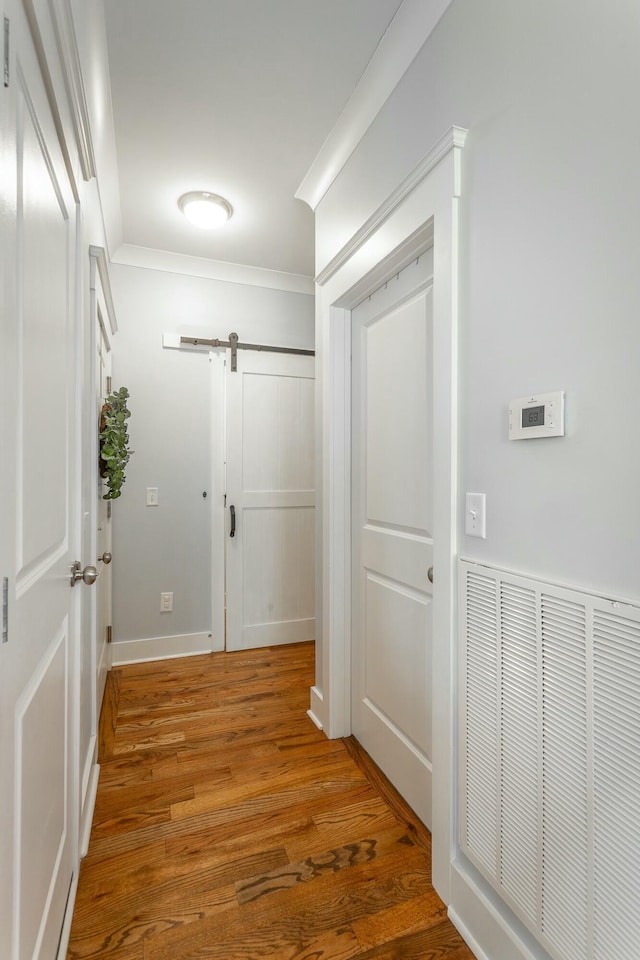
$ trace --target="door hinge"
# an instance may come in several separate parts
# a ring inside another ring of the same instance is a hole
[[[111,645],[112,641],[112,627],[111,625],[107,625],[106,630],[106,643]]]
[[[110,395],[112,391],[112,377],[108,375],[106,377],[106,391],[107,395]]]
[[[8,642],[8,577],[3,577],[2,594],[2,643]]]
[[[4,87],[8,89],[10,81],[10,20],[5,16],[4,19]]]

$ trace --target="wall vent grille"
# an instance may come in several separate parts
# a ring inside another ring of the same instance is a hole
[[[459,842],[461,849],[555,960],[603,960],[636,954],[640,938],[640,611],[637,607],[460,560],[460,751]]]

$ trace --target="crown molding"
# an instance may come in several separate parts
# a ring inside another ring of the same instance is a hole
[[[96,176],[96,165],[88,107],[70,0],[48,0],[57,41],[67,96],[70,108],[82,175],[85,181],[89,181]]]
[[[315,291],[313,277],[277,271],[257,267],[191,256],[129,244],[121,244],[112,257],[113,263],[214,280],[260,287],[308,295],[313,295]]]
[[[468,130],[453,125],[437,142],[405,179],[387,198],[319,273],[315,281],[320,285],[324,285],[377,230],[380,226],[442,159],[453,149],[456,162],[454,168],[454,196],[459,197],[461,185],[459,153],[465,142]]]
[[[371,124],[433,31],[452,0],[403,0],[346,105],[295,194],[296,198],[303,200],[314,210],[344,166]]]

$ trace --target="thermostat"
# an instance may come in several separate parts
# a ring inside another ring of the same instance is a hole
[[[509,406],[509,440],[515,440],[559,436],[564,436],[564,390],[550,393],[540,394],[512,400]]]

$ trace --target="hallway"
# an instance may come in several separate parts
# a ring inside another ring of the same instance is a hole
[[[314,667],[312,643],[117,667],[109,676],[101,723],[100,781],[88,855],[82,863],[68,957],[119,960],[321,960],[474,960],[447,917],[445,908],[430,884],[429,835],[352,741],[327,740],[305,715]]]

